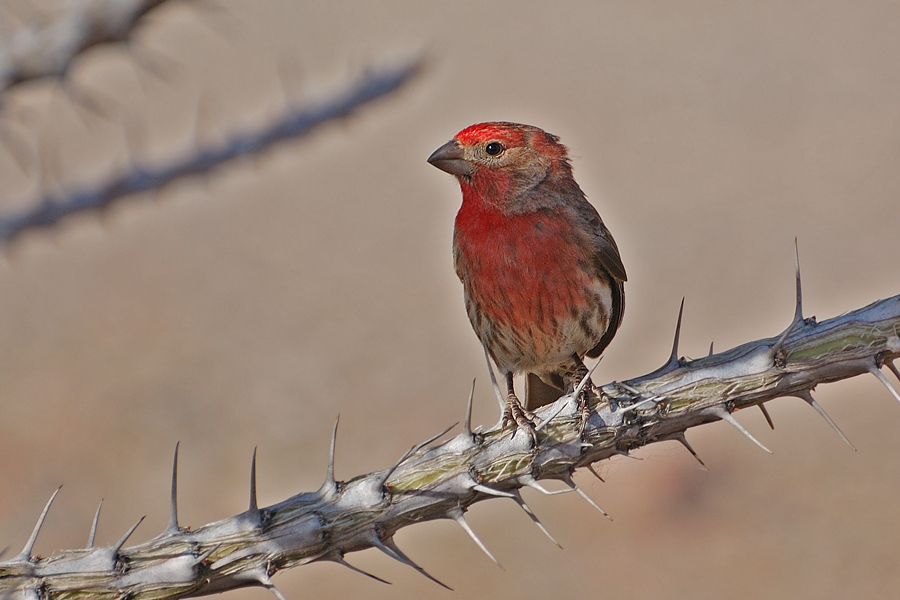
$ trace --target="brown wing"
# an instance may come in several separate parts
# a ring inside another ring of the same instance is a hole
[[[588,357],[595,358],[599,356],[612,340],[622,322],[625,307],[624,292],[624,283],[627,279],[625,268],[623,264],[615,241],[594,207],[586,201],[575,206],[577,217],[585,225],[584,229],[589,232],[590,242],[594,251],[594,267],[598,275],[608,277],[612,296],[612,304],[610,308],[609,323],[606,331],[594,348],[587,352]]]

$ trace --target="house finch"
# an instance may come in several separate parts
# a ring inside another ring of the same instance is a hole
[[[463,199],[455,223],[453,243],[455,269],[463,285],[466,310],[476,334],[506,379],[508,394],[503,425],[511,421],[534,432],[532,409],[556,400],[566,388],[571,389],[588,373],[581,358],[599,356],[615,335],[623,317],[626,274],[616,244],[595,208],[589,203],[573,177],[567,151],[556,136],[532,126],[503,122],[470,125],[428,157],[429,164],[458,177]],[[513,375],[527,373],[525,406],[520,404],[513,387]]]

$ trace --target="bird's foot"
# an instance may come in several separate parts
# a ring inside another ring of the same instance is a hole
[[[509,423],[514,423],[515,427],[514,435],[519,428],[524,429],[531,437],[535,445],[537,445],[537,436],[535,422],[535,415],[531,412],[524,408],[515,394],[512,393],[507,396],[506,403],[506,407],[503,415],[502,428],[506,428]]]
[[[590,384],[578,394],[578,402],[580,410],[580,415],[581,417],[578,430],[579,438],[583,433],[590,416],[590,409],[589,394],[594,389],[588,390],[594,386]]]
[[[589,378],[589,372],[585,365],[579,360],[578,365],[574,371],[567,373],[564,377],[573,390],[580,389],[577,398],[581,418],[578,430],[579,437],[583,434],[587,422],[590,416],[590,395],[597,395],[597,389]]]

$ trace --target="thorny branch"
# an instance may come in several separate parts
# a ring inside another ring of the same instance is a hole
[[[316,127],[329,121],[350,116],[359,108],[396,90],[415,76],[423,66],[423,60],[419,60],[367,73],[342,91],[316,103],[297,107],[289,106],[283,114],[262,128],[234,135],[223,143],[212,147],[199,147],[188,155],[159,166],[150,167],[132,164],[122,173],[93,187],[56,193],[49,193],[32,205],[17,212],[0,213],[0,245],[8,242],[26,230],[52,226],[70,214],[91,210],[102,210],[123,197],[136,193],[159,189],[177,178],[206,173],[235,158],[257,154],[281,141],[300,138],[308,134]]]
[[[98,44],[120,42],[128,39],[142,15],[168,0],[64,0],[53,12],[40,18],[32,18],[0,38],[0,93],[19,83],[43,77],[64,77],[77,55]]]
[[[655,372],[624,382],[607,383],[592,393],[588,418],[582,423],[579,404],[570,394],[541,410],[537,445],[526,435],[495,428],[485,431],[471,428],[471,400],[461,433],[436,445],[431,445],[449,430],[412,448],[390,468],[338,483],[333,476],[334,439],[325,481],[318,491],[298,494],[270,507],[257,507],[253,456],[249,509],[233,517],[189,531],[178,526],[176,494],[177,454],[172,483],[171,519],[166,529],[155,538],[133,547],[123,548],[139,521],[113,547],[93,548],[96,515],[88,548],[61,552],[47,558],[32,557],[32,548],[55,492],[21,553],[0,563],[0,597],[12,599],[61,599],[88,597],[95,599],[171,599],[204,595],[249,586],[263,586],[282,598],[270,579],[276,571],[316,561],[332,561],[362,572],[344,560],[347,553],[374,547],[445,587],[398,549],[392,536],[402,527],[425,520],[454,519],[494,561],[463,516],[472,503],[497,497],[513,499],[550,538],[518,490],[526,485],[550,494],[539,481],[557,479],[602,511],[572,480],[574,470],[657,441],[678,440],[696,457],[684,436],[687,428],[723,419],[762,447],[732,416],[734,411],[790,395],[804,399],[844,438],[810,393],[817,385],[872,372],[899,401],[900,397],[880,369],[885,365],[900,380],[894,360],[900,356],[900,294],[822,323],[803,318],[798,268],[796,312],[791,324],[780,336],[756,341],[693,361],[678,357],[678,330],[670,360]]]

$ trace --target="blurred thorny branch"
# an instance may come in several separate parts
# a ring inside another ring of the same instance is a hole
[[[127,40],[143,15],[168,0],[62,0],[45,13],[39,7],[8,1],[5,6],[6,18],[18,17],[21,23],[0,37],[0,95],[16,84],[44,77],[63,77],[80,54],[93,46]]]
[[[874,374],[898,401],[900,396],[881,370],[885,366],[900,380],[894,361],[900,354],[900,295],[820,323],[803,317],[798,269],[796,311],[790,326],[778,337],[757,340],[718,354],[690,361],[678,355],[679,317],[672,354],[664,366],[650,374],[623,382],[612,382],[591,391],[587,419],[576,399],[577,391],[538,411],[537,441],[510,428],[473,429],[471,422],[472,395],[460,434],[433,446],[450,428],[410,449],[391,468],[341,481],[334,479],[334,436],[324,484],[315,492],[300,493],[272,506],[259,508],[256,498],[256,455],[251,463],[249,508],[233,517],[192,530],[179,526],[177,503],[177,446],[172,477],[169,525],[159,535],[134,547],[123,547],[143,518],[110,547],[92,546],[100,512],[98,507],[86,549],[62,551],[44,559],[31,554],[56,490],[20,554],[0,563],[0,598],[36,600],[77,598],[158,600],[200,596],[250,586],[265,587],[284,600],[270,579],[277,571],[317,561],[332,561],[387,584],[380,577],[364,572],[344,560],[348,553],[374,547],[442,586],[448,587],[418,565],[395,544],[394,535],[401,527],[428,520],[452,518],[499,567],[499,563],[468,525],[463,513],[477,501],[500,498],[513,500],[553,542],[557,543],[524,501],[519,489],[528,486],[547,494],[575,492],[607,516],[571,478],[577,467],[593,470],[593,464],[651,443],[675,439],[700,460],[685,438],[686,429],[709,422],[726,421],[764,450],[769,451],[734,419],[733,412],[767,402],[780,397],[798,397],[813,407],[843,439],[850,443],[810,394],[817,385],[863,374]],[[543,480],[560,480],[566,488],[550,492],[542,484]],[[499,402],[504,402],[495,382]]]
[[[187,155],[169,159],[160,165],[144,165],[129,155],[126,168],[88,186],[68,189],[58,184],[39,189],[38,196],[23,209],[0,212],[0,247],[30,229],[51,227],[67,216],[79,212],[104,210],[117,201],[132,194],[160,189],[173,180],[183,177],[208,173],[223,164],[237,158],[257,155],[280,141],[302,138],[323,123],[350,116],[362,107],[395,91],[415,76],[422,68],[422,58],[369,70],[323,99],[298,106],[289,102],[280,114],[261,127],[234,134],[214,146],[197,143]],[[20,83],[43,77],[64,78],[73,61],[85,50],[98,44],[127,42],[147,12],[170,0],[64,0],[54,13],[30,20],[0,37],[0,121],[3,117],[4,100]],[[11,129],[0,123],[0,140],[7,144],[12,154],[17,155]],[[89,98],[78,96],[74,101],[94,104]]]

